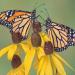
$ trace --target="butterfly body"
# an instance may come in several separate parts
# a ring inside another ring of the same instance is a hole
[[[74,46],[75,44],[75,30],[70,28],[71,27],[65,26],[65,25],[54,22],[53,22],[48,18],[47,17],[46,22],[45,24],[48,36],[50,38],[55,50],[55,51],[59,52],[63,51],[69,47],[70,46]]]

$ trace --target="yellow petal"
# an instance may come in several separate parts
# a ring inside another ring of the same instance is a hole
[[[7,74],[8,75],[25,75],[24,71],[22,71],[19,67],[19,70],[15,70],[14,68],[14,70],[10,70]]]
[[[9,47],[10,50],[8,52],[8,59],[11,60],[12,60],[13,56],[16,52],[17,46],[18,45],[14,44]]]
[[[35,55],[35,59],[33,60],[37,61],[33,63],[35,64],[33,65],[35,70],[37,70],[38,66],[38,62],[39,62],[37,55]]]
[[[51,60],[52,67],[53,71],[53,75],[56,75],[56,68],[54,63],[53,62],[52,58],[50,58]]]
[[[26,53],[30,50],[29,45],[21,43],[20,44],[22,47],[25,53]]]
[[[31,68],[32,63],[35,53],[35,49],[33,48],[29,51],[28,51],[25,57],[24,63],[25,69],[25,75],[29,75],[29,72]]]
[[[13,72],[13,70],[12,70],[8,72],[7,75],[14,75]]]
[[[53,70],[50,57],[48,55],[45,61],[47,61],[47,62],[45,70],[45,75],[54,75],[53,72]]]
[[[42,47],[38,47],[36,51],[37,51],[37,54],[39,60],[42,56],[46,56],[45,55],[44,51]]]
[[[41,58],[38,63],[37,66],[38,64],[37,71],[37,75],[39,75],[39,73],[41,69],[43,66],[44,61],[44,57],[41,57]]]
[[[56,56],[52,55],[51,56],[53,60],[53,64],[54,63],[58,73],[60,73],[62,75],[66,75],[66,73],[63,66],[61,62]]]
[[[75,72],[75,71],[70,64],[69,64],[60,56],[56,53],[52,53],[61,61],[68,67],[73,71]]]
[[[9,51],[9,48],[13,45],[9,45],[11,46],[8,46],[0,50],[0,57],[1,57]]]
[[[44,39],[42,35],[42,33],[40,33],[41,41],[42,39],[41,45],[43,48],[45,40]]]
[[[42,32],[39,34],[43,37],[44,41],[50,41],[49,37],[44,33]]]
[[[39,75],[45,75],[45,72],[47,64],[46,58],[44,58],[44,63],[43,61],[42,67],[40,71]]]

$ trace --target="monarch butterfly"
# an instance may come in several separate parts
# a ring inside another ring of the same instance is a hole
[[[70,46],[74,46],[75,44],[75,30],[70,28],[71,27],[65,26],[65,25],[54,22],[51,21],[50,18],[47,18],[45,24],[48,36],[50,38],[55,50],[55,51],[59,52],[63,51]]]
[[[19,10],[6,10],[8,11],[4,11],[0,13],[0,24],[1,24],[9,28],[11,33],[13,32],[16,33],[20,33],[22,37],[23,40],[27,37],[29,29],[30,29],[31,25],[33,25],[33,24],[36,20],[35,19],[37,18],[36,14],[36,10],[31,11],[33,12]]]

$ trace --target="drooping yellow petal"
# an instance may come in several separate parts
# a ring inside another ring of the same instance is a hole
[[[10,45],[0,50],[0,57],[1,57],[9,51],[9,48],[13,45]]]
[[[42,33],[39,33],[41,38],[41,42],[42,40],[41,45],[43,48],[44,44],[45,41],[42,35]]]
[[[30,46],[26,44],[20,43],[20,44],[26,54],[30,49],[29,46],[30,48]]]
[[[33,60],[35,60],[34,65],[33,65],[35,70],[37,70],[38,66],[39,59],[38,59],[37,55],[35,55],[35,59]]]
[[[21,65],[21,66],[18,67],[18,68],[10,70],[7,74],[8,75],[25,75],[24,68],[25,67]]]
[[[37,51],[37,54],[39,60],[42,56],[46,56],[45,55],[44,51],[42,47],[38,47],[36,51]]]
[[[17,71],[12,70],[6,75],[24,75],[26,74],[22,71],[21,70]]]
[[[27,52],[25,58],[24,62],[25,70],[25,75],[29,75],[29,73],[32,63],[35,53],[35,49],[33,47],[31,50]]]
[[[11,45],[9,48],[10,50],[8,52],[8,60],[12,60],[13,56],[16,52],[17,48],[17,45],[15,44]]]
[[[52,67],[53,71],[53,75],[56,75],[56,68],[54,63],[53,62],[52,58],[50,58],[51,60]]]
[[[50,57],[48,55],[45,61],[47,61],[47,62],[45,70],[45,75],[54,75],[53,72],[53,70]]]
[[[66,75],[66,73],[63,66],[61,62],[56,56],[52,55],[51,56],[53,60],[53,64],[54,63],[58,73],[60,73],[62,75]]]
[[[75,71],[70,64],[69,64],[60,56],[56,53],[54,52],[53,54],[61,61],[68,67],[73,71]]]
[[[44,64],[44,57],[41,57],[40,60],[39,59],[37,66],[38,64],[37,71],[37,75],[39,75],[40,71]]]
[[[45,75],[45,73],[47,62],[46,57],[44,57],[44,61],[41,67],[41,69],[39,73],[39,75]]]

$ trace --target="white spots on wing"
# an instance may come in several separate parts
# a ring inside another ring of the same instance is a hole
[[[74,39],[75,37],[75,32],[73,35]]]

